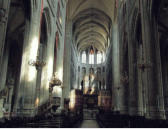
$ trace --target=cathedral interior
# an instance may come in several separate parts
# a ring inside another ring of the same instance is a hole
[[[28,128],[87,128],[121,128],[168,127],[168,29],[168,0],[0,0],[0,127],[5,128],[21,127]]]

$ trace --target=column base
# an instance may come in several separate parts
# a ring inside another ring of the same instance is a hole
[[[145,118],[150,119],[158,119],[165,120],[166,118],[165,111],[149,111],[145,114]]]
[[[140,109],[137,108],[139,107],[129,107],[129,115],[132,116],[144,116],[144,111]]]
[[[113,110],[111,111],[118,112],[123,115],[127,115],[128,113],[128,107],[124,106],[126,107],[122,106],[124,107],[116,108],[110,109]]]
[[[0,99],[0,119],[3,119],[4,115],[4,110],[3,105],[4,99]]]

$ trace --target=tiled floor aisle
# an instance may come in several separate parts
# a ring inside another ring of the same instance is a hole
[[[83,120],[82,125],[81,123],[80,128],[100,128],[96,120]]]

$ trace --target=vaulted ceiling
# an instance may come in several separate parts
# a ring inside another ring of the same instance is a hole
[[[101,51],[105,52],[108,47],[108,42],[110,31],[111,26],[115,15],[114,14],[115,0],[69,0],[68,3],[68,8],[67,13],[68,19],[72,20],[73,24],[73,41],[75,44],[79,52],[86,49],[91,46]]]

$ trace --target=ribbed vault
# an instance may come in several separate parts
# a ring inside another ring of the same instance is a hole
[[[67,12],[68,18],[72,20],[73,24],[73,41],[78,51],[81,51],[86,49],[91,46],[92,46],[98,50],[105,52],[108,47],[108,40],[110,33],[110,28],[111,28],[114,10],[115,0],[69,0],[68,8]]]

